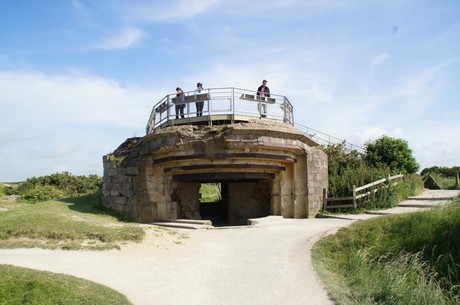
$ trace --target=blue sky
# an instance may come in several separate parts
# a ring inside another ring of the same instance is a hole
[[[0,181],[8,182],[65,171],[78,175],[102,174],[102,156],[115,150],[126,138],[143,135],[152,106],[178,86],[193,91],[197,82],[202,82],[205,88],[234,87],[255,90],[265,78],[273,93],[287,96],[293,105],[296,122],[362,146],[384,134],[406,140],[422,168],[433,166],[459,166],[460,145],[460,0],[367,1],[355,0],[288,0],[272,1],[208,0],[132,1],[110,0],[47,0],[31,1],[2,1],[0,16]]]

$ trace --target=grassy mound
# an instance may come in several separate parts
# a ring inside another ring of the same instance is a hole
[[[81,304],[132,304],[125,296],[105,286],[71,276],[43,271],[39,271],[23,268],[6,265],[0,265],[0,304],[22,305],[31,304],[43,305],[52,304],[80,305]]]
[[[347,228],[341,229],[336,235],[328,237],[318,242],[313,248],[312,255],[316,268],[332,297],[340,304],[460,304],[460,234],[460,200],[447,206],[423,212],[377,218],[367,221],[360,221]]]
[[[52,249],[85,249],[100,250],[118,248],[123,244],[129,242],[141,242],[145,234],[144,229],[137,224],[121,221],[116,215],[112,215],[107,211],[95,208],[90,197],[83,196],[63,201],[46,201],[33,204],[16,202],[0,201],[0,248],[37,247]]]

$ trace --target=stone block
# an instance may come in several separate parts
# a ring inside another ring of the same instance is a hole
[[[115,197],[115,204],[120,205],[120,204],[125,205],[127,202],[127,198],[125,197],[117,196],[119,197]]]
[[[127,170],[127,175],[138,175],[139,173],[139,171],[137,165],[136,167],[132,166],[134,167],[128,167]]]

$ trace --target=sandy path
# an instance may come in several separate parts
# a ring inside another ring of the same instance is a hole
[[[100,252],[27,249],[0,250],[0,264],[10,264],[37,269],[69,274],[107,285],[124,294],[135,304],[239,304],[332,304],[312,269],[309,250],[316,235],[333,228],[349,224],[351,220],[335,219],[282,219],[278,217],[270,217],[253,228],[249,227],[228,229],[186,231],[189,235],[189,239],[181,239],[180,245],[173,241],[159,243],[150,235],[141,245],[133,245],[121,250],[115,250]]]
[[[310,249],[314,242],[326,232],[348,225],[357,219],[365,219],[379,216],[364,214],[334,219],[283,219],[279,217],[262,218],[256,226],[227,229],[201,230],[183,230],[190,238],[184,239],[165,234],[167,238],[158,239],[151,230],[143,243],[131,245],[123,249],[99,252],[26,249],[0,250],[0,264],[11,264],[36,269],[68,274],[87,279],[103,284],[123,293],[135,304],[201,305],[288,304],[332,304],[311,266]],[[399,207],[385,211],[385,213],[397,213],[410,212],[421,208],[416,206],[426,204],[427,201],[420,197],[421,201],[411,201],[412,207]],[[443,196],[442,192],[432,192],[425,194],[429,197]]]

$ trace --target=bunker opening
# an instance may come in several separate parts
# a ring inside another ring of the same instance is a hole
[[[263,217],[270,215],[270,189],[271,183],[268,181],[226,181],[228,182],[210,183],[202,183],[200,187],[209,189],[210,185],[216,193],[213,196],[211,201],[200,201],[200,218],[212,221],[213,226],[247,225],[249,219]]]
[[[175,176],[175,180],[183,180],[177,184],[179,194],[185,194],[178,199],[179,208],[182,212],[182,217],[188,219],[198,218],[204,220],[210,220],[214,226],[248,225],[248,219],[264,217],[270,215],[271,197],[272,182],[274,175],[265,173],[262,175],[256,175],[258,179],[252,175],[230,179],[224,175],[220,175],[214,178],[228,178],[226,179],[202,179],[198,181],[191,181],[184,176]],[[196,192],[196,196],[183,190],[193,190]]]
[[[210,220],[214,226],[224,226],[229,224],[228,219],[228,183],[201,183],[200,190],[200,215],[202,219]]]

